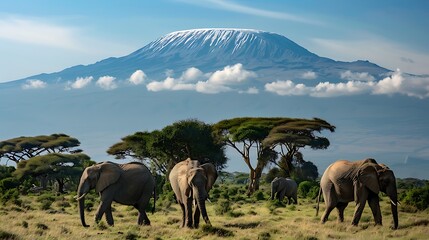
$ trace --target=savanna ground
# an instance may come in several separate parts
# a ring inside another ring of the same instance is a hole
[[[93,206],[91,211],[86,212],[86,220],[91,226],[87,228],[82,227],[80,222],[77,205],[72,194],[57,196],[31,195],[21,197],[18,205],[11,203],[0,207],[0,239],[243,239],[366,239],[429,239],[429,210],[415,212],[402,205],[399,208],[399,229],[391,230],[392,221],[389,202],[388,198],[382,197],[381,204],[384,226],[374,226],[372,215],[367,205],[358,227],[350,225],[354,209],[354,203],[350,203],[346,210],[344,223],[336,222],[337,214],[334,210],[326,224],[320,224],[320,216],[324,210],[324,202],[321,203],[319,217],[315,216],[316,201],[312,199],[298,199],[299,205],[286,205],[268,200],[269,190],[265,186],[257,197],[243,197],[231,199],[218,199],[217,202],[207,203],[208,213],[213,226],[204,225],[203,219],[199,229],[192,229],[180,228],[181,212],[178,204],[159,199],[157,203],[157,209],[154,214],[148,213],[152,226],[137,226],[137,211],[131,207],[115,204],[113,216],[116,224],[112,227],[107,225],[104,218],[99,224],[94,224],[94,214],[98,204],[96,196],[86,198],[89,202],[93,201]]]

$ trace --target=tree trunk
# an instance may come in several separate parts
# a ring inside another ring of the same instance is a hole
[[[62,194],[63,194],[65,193],[64,188],[64,180],[59,178],[56,178],[56,180],[58,184],[58,189],[57,191]]]
[[[260,180],[262,173],[262,168],[258,167],[256,169],[252,169],[250,170],[249,179],[248,192],[248,196],[251,196],[255,191],[259,190]]]

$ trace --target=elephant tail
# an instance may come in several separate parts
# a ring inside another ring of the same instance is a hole
[[[322,189],[320,185],[319,186],[319,192],[317,198],[316,212],[316,216],[318,216],[319,208],[319,204],[322,191]]]

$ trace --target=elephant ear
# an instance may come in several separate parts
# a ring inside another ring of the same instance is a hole
[[[210,163],[206,163],[199,166],[204,169],[207,179],[206,188],[206,190],[208,193],[214,184],[218,176],[218,174],[214,165]]]
[[[378,177],[378,173],[375,167],[370,164],[364,164],[359,171],[359,176],[358,176],[360,183],[376,194],[378,194],[380,190],[379,180]]]
[[[122,169],[117,165],[113,163],[107,162],[100,165],[100,175],[97,182],[96,187],[96,192],[98,193],[102,191],[110,185],[118,181],[122,173]]]

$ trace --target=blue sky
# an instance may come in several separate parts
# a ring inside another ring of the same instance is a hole
[[[285,36],[318,55],[343,61],[368,60],[384,67],[394,70],[399,68],[403,72],[429,75],[429,37],[427,12],[429,8],[429,1],[403,1],[395,0],[373,1],[368,0],[355,2],[335,0],[319,1],[246,1],[202,0],[116,1],[57,1],[53,0],[31,1],[0,1],[0,82],[10,81],[45,72],[54,72],[79,64],[90,64],[108,57],[124,56],[140,48],[161,36],[177,30],[218,27],[258,29],[277,33]]]

